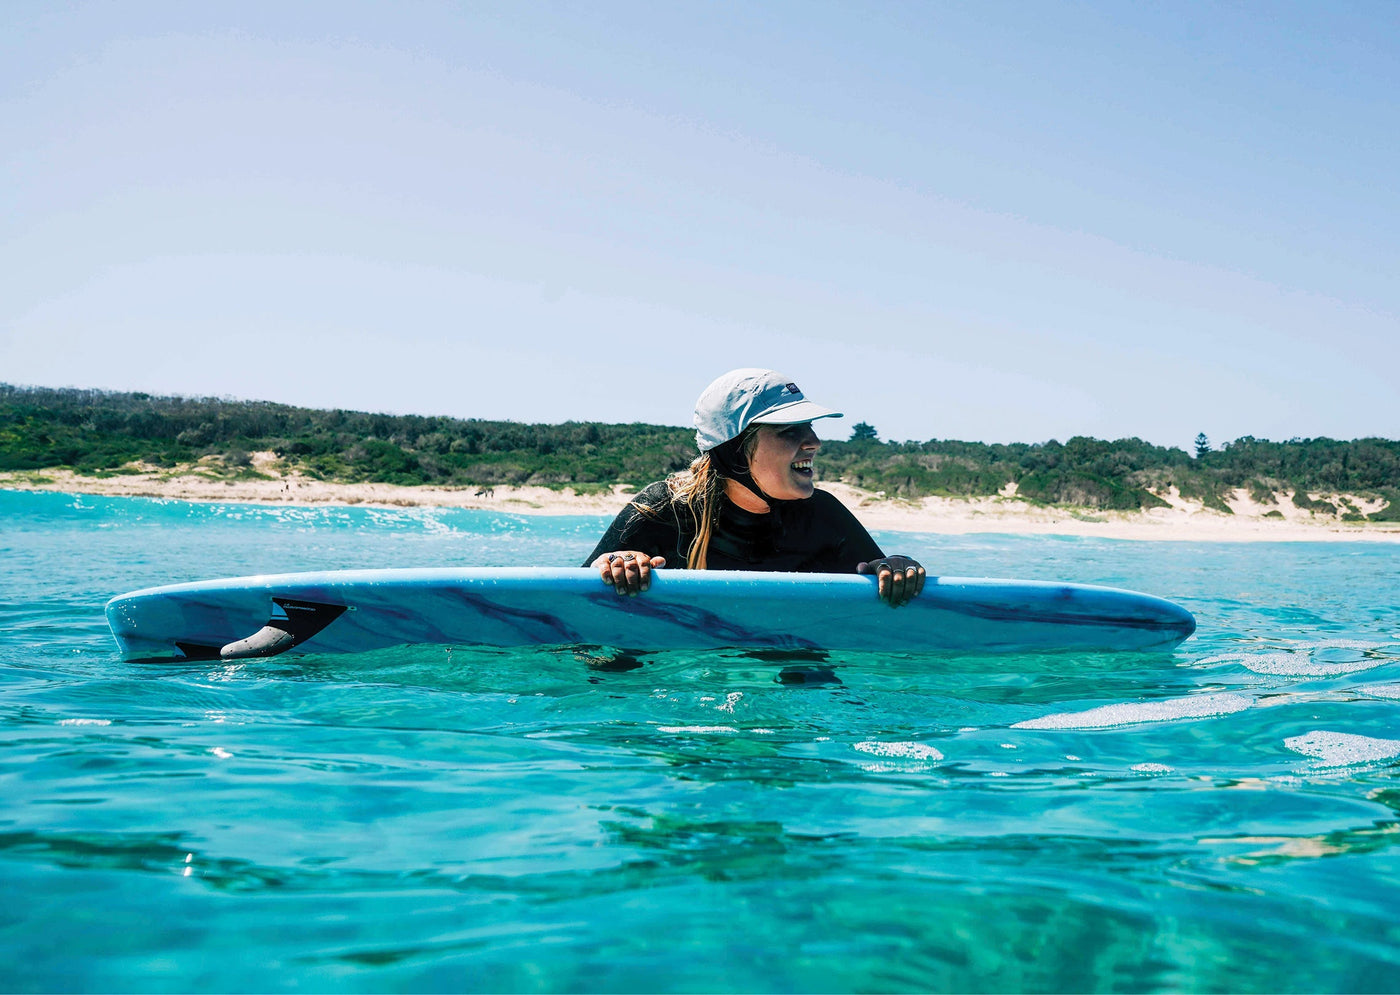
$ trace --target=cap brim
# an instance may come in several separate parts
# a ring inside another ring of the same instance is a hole
[[[814,421],[821,418],[844,417],[843,413],[826,408],[804,399],[776,407],[750,420],[750,424],[796,424]]]

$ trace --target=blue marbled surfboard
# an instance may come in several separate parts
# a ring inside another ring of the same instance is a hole
[[[106,607],[107,618],[125,660],[235,659],[283,653],[352,653],[410,644],[473,646],[599,645],[639,650],[727,648],[842,650],[1014,652],[1044,650],[1154,650],[1174,647],[1196,629],[1191,613],[1161,598],[1115,589],[1066,583],[930,577],[920,598],[896,610],[879,602],[871,576],[658,570],[648,593],[620,598],[590,569],[522,568],[435,568],[344,571],[259,576],[172,585],[117,596]]]

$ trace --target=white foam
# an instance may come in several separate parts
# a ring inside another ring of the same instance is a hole
[[[1242,653],[1217,656],[1198,661],[1200,665],[1236,663],[1258,674],[1284,676],[1333,676],[1368,670],[1392,661],[1393,657],[1372,655],[1379,648],[1376,644],[1352,640],[1327,640],[1298,650],[1256,654]],[[1330,650],[1348,650],[1362,654],[1357,659],[1334,661],[1316,658]]]
[[[1029,729],[1091,729],[1143,723],[1214,717],[1248,709],[1253,703],[1251,699],[1231,693],[1199,695],[1153,702],[1112,704],[1074,713],[1058,713],[1013,724],[1012,728]]]
[[[737,734],[740,730],[736,727],[720,725],[714,726],[694,725],[686,726],[658,726],[658,731],[666,733],[688,733],[709,734],[716,733]]]
[[[1163,764],[1150,762],[1146,762],[1133,765],[1130,769],[1137,772],[1148,773],[1169,773],[1175,770],[1171,767]]]
[[[925,744],[914,742],[890,742],[866,741],[853,744],[854,749],[877,756],[908,759],[923,761],[941,760],[945,757],[939,750]]]
[[[1291,750],[1314,758],[1329,766],[1338,766],[1378,761],[1400,756],[1400,741],[1325,731],[1313,731],[1301,736],[1292,737],[1284,741],[1284,745]]]
[[[1384,659],[1364,658],[1359,660],[1333,663],[1326,663],[1314,660],[1309,655],[1295,654],[1272,654],[1266,656],[1242,658],[1239,662],[1248,669],[1258,674],[1289,676],[1334,676],[1368,670],[1390,661]]]
[[[111,724],[111,721],[106,719],[84,718],[72,718],[59,720],[58,725],[63,726],[107,726]]]
[[[1400,684],[1387,684],[1385,685],[1372,685],[1362,687],[1355,689],[1360,693],[1375,697],[1394,699],[1400,699]]]

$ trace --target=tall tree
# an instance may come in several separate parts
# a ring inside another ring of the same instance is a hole
[[[1197,436],[1194,443],[1195,451],[1195,455],[1198,459],[1211,451],[1211,447],[1208,438],[1204,432],[1200,432]]]
[[[862,421],[857,423],[853,426],[852,433],[849,440],[853,442],[860,441],[864,441],[879,442],[878,435],[875,427]]]

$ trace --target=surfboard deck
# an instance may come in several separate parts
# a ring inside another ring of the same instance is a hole
[[[619,596],[589,568],[430,568],[338,571],[257,576],[171,585],[121,595],[108,602],[105,614],[125,660],[239,659],[291,653],[353,653],[411,644],[462,646],[598,645],[638,650],[739,648],[833,650],[1007,652],[1055,650],[1165,650],[1194,632],[1195,620],[1187,610],[1158,597],[1110,588],[1064,583],[929,576],[922,595],[896,610],[877,600],[875,579],[869,576],[661,570],[654,573],[650,591],[635,597]]]

